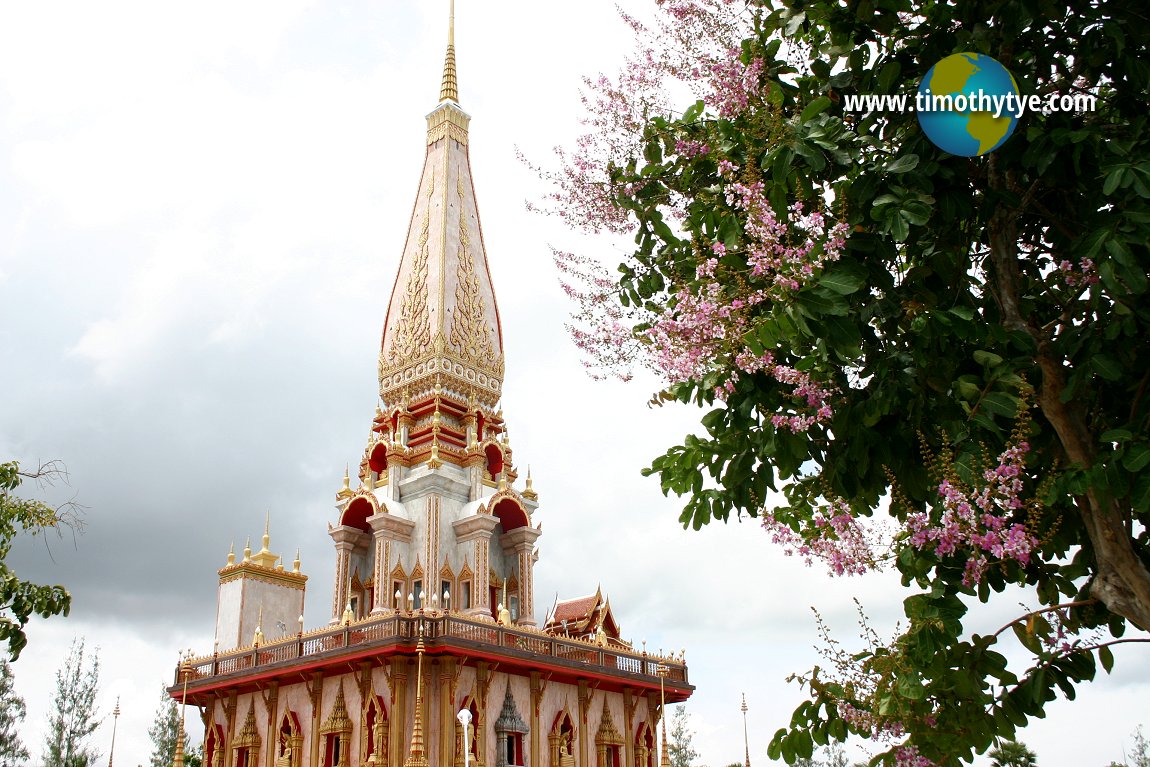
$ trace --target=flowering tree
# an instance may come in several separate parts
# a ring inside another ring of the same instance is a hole
[[[82,530],[82,519],[78,516],[79,506],[71,501],[56,508],[38,500],[21,498],[13,493],[24,480],[31,478],[50,485],[53,480],[68,479],[64,467],[57,463],[42,464],[36,470],[22,471],[16,462],[0,462],[0,642],[7,641],[7,650],[12,660],[16,660],[27,643],[24,627],[34,614],[45,618],[69,613],[71,596],[61,585],[40,585],[19,579],[5,561],[16,535],[21,532],[37,535],[48,530],[59,530],[64,526]]]
[[[585,257],[556,253],[565,288],[578,305],[571,331],[596,373],[624,376],[638,363],[662,376],[668,387],[655,398],[704,405],[706,437],[690,435],[651,464],[665,491],[686,497],[681,523],[694,527],[740,514],[759,516],[771,540],[839,576],[895,567],[908,590],[905,631],[855,654],[828,648],[829,666],[795,677],[811,694],[771,743],[771,758],[809,759],[816,745],[858,734],[887,744],[875,762],[921,767],[968,761],[1043,712],[1046,703],[1113,665],[1112,644],[1147,640],[1124,631],[1150,628],[1150,398],[1150,308],[1145,301],[1150,263],[1150,140],[1145,105],[1150,97],[1147,25],[1138,2],[1097,0],[1060,6],[1043,1],[922,3],[906,0],[739,2],[732,0],[661,0],[653,25],[630,19],[640,45],[620,76],[587,80],[588,132],[548,176],[557,184],[546,208],[578,228],[634,234],[636,246],[615,277]],[[910,94],[933,63],[961,50],[990,54],[1008,68],[1025,93],[1094,96],[1094,112],[1028,113],[1002,148],[973,160],[949,155],[925,138],[912,113],[851,113],[845,95]],[[988,602],[1010,585],[1029,589],[1034,605],[1004,627],[963,625],[971,601]],[[1029,652],[1030,663],[1009,665],[1001,647],[1009,640]],[[697,101],[679,116],[672,113],[673,94],[692,92]]]

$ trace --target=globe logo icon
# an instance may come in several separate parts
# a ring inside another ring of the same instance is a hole
[[[981,156],[998,148],[1014,131],[1017,121],[1016,112],[1020,99],[1018,87],[1011,73],[993,58],[979,53],[965,52],[951,55],[937,62],[924,76],[918,88],[917,115],[919,123],[928,138],[938,147],[954,155],[968,157]]]

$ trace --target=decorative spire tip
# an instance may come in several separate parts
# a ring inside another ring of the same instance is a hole
[[[458,88],[454,41],[454,0],[450,0],[449,29],[447,49],[441,87],[440,102],[451,101],[458,104]]]

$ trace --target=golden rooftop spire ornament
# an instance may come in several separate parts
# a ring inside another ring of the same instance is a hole
[[[295,558],[293,562],[293,570],[292,572],[296,573],[300,572],[301,561],[300,556],[300,550],[297,546],[297,550]]]
[[[262,539],[262,546],[260,554],[265,554],[269,553],[270,537],[270,510],[266,511],[265,530]]]
[[[246,541],[244,551],[244,555],[243,562],[245,563],[250,562],[251,558],[251,554],[250,537]]]
[[[343,478],[343,483],[342,488],[338,491],[337,496],[338,499],[344,499],[353,495],[353,492],[350,487],[350,480],[349,465],[345,463],[345,474]]]
[[[423,627],[421,621],[417,646],[417,692],[411,741],[408,754],[403,767],[429,767],[424,741],[422,715],[423,706],[422,683],[422,660],[424,652]]]
[[[232,566],[235,562],[234,540],[230,545],[230,546],[227,558],[227,564]]]
[[[662,731],[662,744],[660,762],[660,767],[670,767],[671,764],[669,755],[667,738],[666,723],[666,708],[664,686],[664,678],[669,672],[670,668],[663,664],[657,664],[656,671],[660,679],[660,716]]]
[[[526,481],[526,486],[524,490],[521,494],[524,498],[531,500],[537,500],[538,496],[533,487],[531,469],[530,465],[528,465],[528,471]]]
[[[262,630],[262,617],[263,609],[261,605],[259,612],[259,616],[253,638],[253,646],[258,647],[264,643],[264,636]]]
[[[451,101],[458,104],[458,90],[454,38],[454,0],[450,1],[449,29],[448,42],[441,88],[440,101]]]

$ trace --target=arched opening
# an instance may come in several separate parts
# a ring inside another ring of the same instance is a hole
[[[493,480],[497,478],[500,473],[504,471],[504,459],[502,451],[498,445],[491,443],[486,446],[484,452],[486,459],[486,469],[488,473]]]
[[[375,474],[377,478],[385,473],[387,469],[387,460],[386,445],[383,443],[378,443],[371,451],[368,461],[369,469]]]
[[[499,519],[505,533],[530,524],[526,511],[514,498],[506,497],[495,503],[490,512]]]
[[[372,694],[369,698],[364,720],[362,753],[368,754],[364,763],[369,766],[383,765],[387,759],[388,741],[388,722],[385,707],[382,700],[379,696]]]
[[[370,535],[372,530],[366,519],[375,513],[375,508],[365,496],[358,496],[351,501],[341,516],[341,525],[357,528]]]
[[[635,741],[635,767],[656,767],[656,753],[654,733],[648,722],[643,722],[639,725]]]
[[[212,723],[208,728],[207,734],[205,738],[204,757],[203,763],[205,767],[223,767],[224,761],[224,733],[222,725],[218,723]]]
[[[456,720],[455,731],[454,767],[464,767],[465,763],[464,752],[464,744],[466,740],[468,754],[466,763],[478,767],[483,767],[480,756],[484,751],[477,742],[477,733],[481,733],[481,725],[478,708],[472,695],[464,698],[460,709],[467,709],[472,715],[466,731],[466,738],[463,726]]]
[[[303,739],[302,729],[295,713],[289,710],[284,713],[281,720],[274,752],[276,767],[299,767],[302,759]]]
[[[575,743],[577,736],[577,731],[569,714],[565,711],[560,711],[557,715],[548,736],[550,755],[550,767],[575,767]]]

